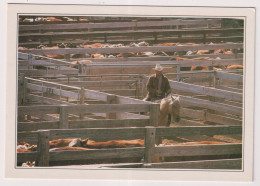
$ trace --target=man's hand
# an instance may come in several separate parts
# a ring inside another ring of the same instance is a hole
[[[161,96],[162,92],[161,90],[156,90],[156,94],[157,96]]]

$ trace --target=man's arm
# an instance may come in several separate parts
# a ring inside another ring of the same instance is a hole
[[[148,92],[151,94],[156,94],[156,90],[153,86],[152,81],[153,77],[151,77],[148,79],[147,88]]]

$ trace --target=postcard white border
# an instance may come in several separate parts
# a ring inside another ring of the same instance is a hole
[[[64,179],[65,176],[68,179],[97,179],[136,180],[159,180],[200,181],[207,181],[211,180],[220,181],[250,181],[252,178],[252,154],[246,155],[244,161],[245,161],[244,172],[218,172],[216,176],[216,171],[185,171],[185,174],[181,171],[166,171],[158,173],[158,171],[130,170],[125,170],[121,171],[115,170],[71,170],[63,169],[65,170],[45,169],[14,169],[14,163],[15,153],[14,148],[6,148],[14,146],[15,141],[9,139],[14,139],[15,123],[15,106],[16,94],[14,90],[16,83],[16,34],[17,28],[16,17],[16,13],[36,13],[71,14],[124,14],[153,15],[158,14],[162,15],[211,16],[246,16],[246,27],[247,31],[246,40],[246,60],[247,64],[246,71],[246,90],[245,94],[249,95],[246,99],[246,123],[244,152],[252,152],[253,148],[253,114],[254,92],[253,88],[254,84],[254,22],[255,16],[254,9],[250,8],[219,8],[209,7],[205,8],[185,7],[161,7],[127,6],[106,6],[58,5],[38,5],[10,4],[8,7],[8,20],[7,27],[8,31],[7,42],[8,53],[7,54],[7,77],[8,81],[7,85],[6,110],[6,142],[5,157],[7,161],[5,161],[5,176],[8,178],[33,178],[41,178]]]

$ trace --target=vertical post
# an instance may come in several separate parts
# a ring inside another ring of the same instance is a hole
[[[147,91],[146,87],[148,79],[146,76],[143,76],[142,81],[142,96],[144,99],[145,95],[146,97]]]
[[[107,104],[117,104],[117,96],[115,95],[107,95]],[[116,119],[117,118],[116,114],[118,113],[106,113],[106,119]]]
[[[107,43],[107,33],[104,33],[104,42]]]
[[[203,42],[205,45],[206,41],[206,31],[204,31],[203,34]]]
[[[23,99],[22,97],[23,101],[23,105],[25,105],[27,102],[27,98],[26,100],[27,94],[27,81],[28,81],[24,76],[23,79]]]
[[[70,61],[70,54],[65,54],[65,59],[66,61]]]
[[[156,104],[154,103],[150,105],[150,126],[158,127],[160,123],[160,104]],[[160,136],[156,136],[155,142],[157,145],[162,143],[162,138]]]
[[[181,72],[180,64],[178,64],[177,67],[177,78],[176,76],[178,82],[179,80],[180,82],[180,70]]]
[[[213,87],[216,88],[216,71],[214,71],[213,74]]]
[[[60,91],[59,98],[61,104],[61,94],[62,96],[61,90],[61,86],[59,87]]]
[[[24,81],[24,74],[22,73],[20,74],[19,85],[18,89],[19,93],[19,100],[18,98],[19,102],[19,105],[23,105],[24,103],[24,93],[25,95],[24,89],[25,91],[24,86],[25,86]]]
[[[160,106],[161,105],[153,103],[151,104],[150,105],[150,126],[158,127],[159,123]]]
[[[84,87],[81,87],[81,90],[79,92],[79,103],[80,105],[84,104],[85,92]],[[81,120],[84,119],[84,113],[80,113],[82,114],[79,114],[79,116]]]
[[[136,79],[136,98],[139,99],[140,97],[140,79],[139,77],[137,81]]]
[[[32,54],[28,54],[28,58],[27,69],[29,70],[31,68],[32,60]]]
[[[146,127],[145,144],[145,149],[144,160],[145,164],[147,164],[152,163],[154,154],[155,142],[155,140],[156,128],[152,127]]]
[[[38,136],[37,153],[37,161],[38,166],[49,166],[49,147],[50,135],[50,131],[44,130],[38,132]]]
[[[66,107],[66,105],[61,105],[60,107],[60,111],[59,124],[59,128],[62,129],[68,129],[69,127],[68,117],[68,113]]]
[[[158,42],[158,37],[156,32],[153,33],[154,37],[154,43],[157,44]]]

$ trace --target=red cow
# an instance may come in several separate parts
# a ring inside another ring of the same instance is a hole
[[[243,69],[243,65],[230,65],[226,67],[226,70],[241,69]]]
[[[60,19],[58,19],[54,17],[48,17],[47,16],[46,21],[63,21]]]
[[[82,141],[83,148],[84,147],[92,149],[96,149],[111,148],[122,148],[139,147],[143,147],[144,145],[144,140],[139,139],[133,140],[112,140],[104,142],[96,142],[92,140],[86,139]]]

